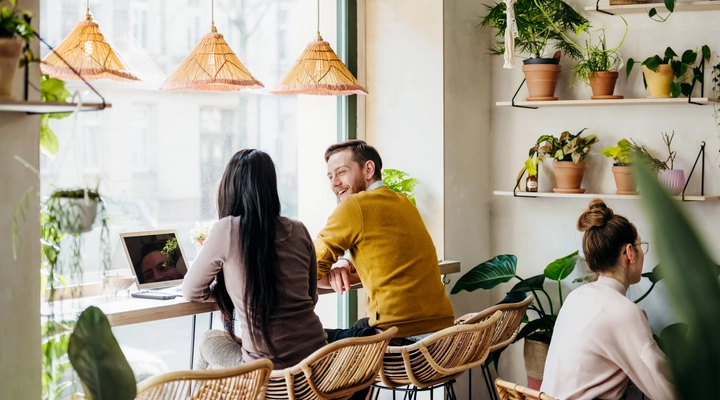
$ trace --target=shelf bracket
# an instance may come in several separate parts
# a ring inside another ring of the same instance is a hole
[[[698,162],[702,155],[701,170],[701,196],[704,196],[704,188],[705,166],[705,151],[704,153],[706,143],[703,140],[700,144],[700,149],[692,168],[690,173],[687,179],[681,195],[681,200],[685,202],[685,192]]]
[[[612,16],[615,16],[615,14],[609,12],[604,10],[601,10],[599,7],[599,1],[601,0],[597,0],[595,8],[596,11],[602,13]]]
[[[703,79],[700,80],[700,92],[701,90],[700,98],[704,97],[704,59],[700,53],[701,59],[700,65],[699,67],[701,70],[701,74],[703,78]],[[692,101],[692,92],[694,88],[696,81],[693,81],[691,88],[690,94],[688,96],[688,103],[691,104],[698,105],[702,106],[703,104]]]
[[[61,56],[55,51],[53,47],[49,44],[36,32],[34,34],[39,40],[41,42],[60,58],[67,67],[85,83],[85,85],[101,99],[102,105],[97,109],[92,111],[97,111],[105,109],[107,105],[105,98],[74,68]],[[29,78],[29,69],[28,64],[25,65],[24,100],[28,102],[29,92],[28,94]],[[49,114],[66,113],[64,112],[45,112],[41,113],[33,112],[26,112],[30,115],[39,114]],[[26,21],[29,21],[29,17],[26,16]]]
[[[523,80],[513,96],[511,102],[512,107],[522,108],[529,109],[537,109],[537,107],[526,106],[516,105],[515,103],[515,99],[518,93],[524,84],[526,80],[527,79],[523,79]]]
[[[513,190],[513,195],[514,197],[527,198],[537,198],[537,196],[522,195],[518,195],[517,193],[517,189],[519,189],[519,185],[526,171],[523,171],[519,178],[518,179],[515,186]]]

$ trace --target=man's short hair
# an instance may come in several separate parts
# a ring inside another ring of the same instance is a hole
[[[329,146],[325,153],[325,161],[327,162],[332,155],[347,149],[351,151],[353,161],[355,161],[362,169],[367,161],[373,161],[375,168],[374,179],[381,180],[382,161],[376,149],[362,140],[349,140],[344,142],[339,143]]]

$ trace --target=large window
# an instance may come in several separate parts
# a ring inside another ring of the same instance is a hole
[[[90,8],[103,33],[142,81],[121,83],[104,80],[90,82],[113,107],[104,111],[51,120],[51,127],[60,139],[60,152],[54,160],[41,156],[42,195],[46,196],[58,188],[99,185],[100,194],[106,199],[111,233],[112,269],[130,271],[117,235],[121,231],[175,228],[189,259],[195,258],[196,250],[190,239],[190,229],[198,222],[216,218],[215,189],[227,162],[236,151],[245,148],[259,148],[270,154],[276,164],[283,215],[292,218],[313,216],[306,224],[315,235],[332,208],[319,213],[308,210],[318,199],[300,201],[301,174],[326,182],[322,152],[327,144],[337,139],[337,131],[316,128],[324,123],[306,112],[300,117],[303,100],[295,96],[273,96],[268,89],[289,69],[305,44],[296,40],[301,18],[298,0],[215,0],[215,25],[250,71],[265,85],[266,89],[231,92],[158,91],[158,87],[175,69],[204,34],[210,30],[211,0],[154,0],[100,1],[90,0]],[[171,369],[187,368],[187,336],[169,340],[157,332],[190,332],[188,318],[116,328],[122,345],[157,356]],[[84,15],[86,0],[40,0],[41,37],[56,47]],[[100,229],[84,234],[84,275],[78,279],[86,282],[99,281],[102,274],[97,247]],[[326,327],[338,326],[335,296],[322,296],[318,312]],[[327,118],[325,125],[336,127],[337,108],[333,99],[312,100],[311,106],[324,109],[320,118]],[[84,101],[98,101],[82,82],[65,82],[70,91],[78,91]],[[307,142],[320,149],[311,158],[300,156],[298,148],[308,148]],[[320,197],[332,198],[328,189]],[[317,193],[306,185],[305,192]]]

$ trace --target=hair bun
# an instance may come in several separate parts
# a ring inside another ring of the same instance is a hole
[[[577,224],[578,231],[584,232],[595,227],[603,227],[610,220],[611,220],[614,214],[613,210],[606,205],[602,199],[593,199],[587,208],[579,218]]]

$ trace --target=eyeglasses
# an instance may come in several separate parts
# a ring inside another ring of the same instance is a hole
[[[639,244],[641,247],[642,252],[643,250],[643,254],[647,254],[647,253],[649,249],[649,242],[641,241],[643,242],[636,243],[634,244]]]

